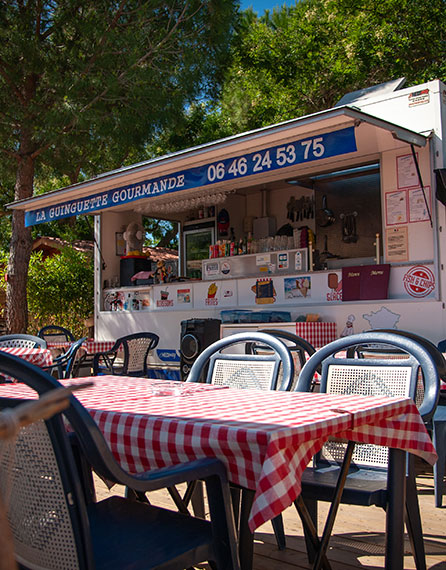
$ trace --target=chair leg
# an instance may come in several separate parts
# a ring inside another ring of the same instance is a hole
[[[254,537],[249,528],[248,524],[249,514],[251,510],[255,493],[254,491],[246,489],[242,489],[240,518],[239,537],[239,554],[241,570],[251,570],[253,561]]]
[[[193,510],[195,516],[201,518],[206,518],[205,512],[203,482],[201,481],[196,481],[192,494],[191,498],[191,502]]]
[[[271,521],[273,528],[277,544],[279,550],[286,550],[286,540],[283,521],[283,517],[280,513],[279,515],[272,519]]]
[[[442,499],[445,485],[444,480],[446,464],[446,419],[437,420],[434,416],[433,425],[433,442],[438,455],[438,460],[433,466],[434,479],[435,507],[442,507]],[[436,409],[439,410],[440,406]]]
[[[313,564],[319,551],[321,546],[321,542],[318,537],[317,530],[317,501],[311,501],[307,504],[303,499],[301,495],[293,502],[302,521],[306,544],[308,559],[313,568],[315,567]],[[325,570],[330,570],[331,566],[326,556],[325,552],[322,552],[318,566],[323,568]]]
[[[405,518],[406,526],[417,570],[426,570],[426,562],[422,526],[418,499],[415,476],[414,463],[414,457],[409,455],[408,462],[408,475],[406,481],[406,493]]]

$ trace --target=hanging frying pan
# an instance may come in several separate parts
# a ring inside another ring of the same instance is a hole
[[[334,214],[332,210],[328,209],[327,204],[327,196],[323,194],[322,199],[322,208],[318,209],[316,213],[316,224],[320,227],[325,227],[329,226],[333,224],[335,220]]]

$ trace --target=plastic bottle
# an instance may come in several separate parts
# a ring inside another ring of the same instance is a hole
[[[247,244],[247,253],[250,254],[252,253],[252,236],[251,232],[248,233]]]
[[[129,293],[124,303],[124,310],[129,311],[132,309],[131,302],[131,294]]]

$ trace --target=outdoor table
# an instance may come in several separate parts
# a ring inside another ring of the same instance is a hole
[[[252,565],[252,534],[255,529],[290,506],[301,490],[301,476],[313,455],[318,452],[330,436],[366,443],[382,445],[392,448],[391,473],[394,483],[387,513],[387,531],[394,534],[387,542],[386,568],[403,569],[403,543],[405,468],[405,451],[418,455],[433,465],[437,454],[416,407],[410,398],[396,398],[273,391],[241,390],[204,384],[171,382],[129,377],[104,376],[89,378],[95,385],[82,391],[76,396],[88,410],[99,426],[114,455],[124,469],[134,473],[209,456],[216,456],[225,463],[231,482],[252,491],[253,500],[247,528],[240,528],[240,550],[242,567],[246,570]],[[0,386],[0,397],[29,397],[32,391],[23,384]],[[66,382],[85,382],[87,377]]]
[[[8,347],[0,346],[0,350],[16,356],[21,358],[37,366],[42,367],[50,366],[53,362],[53,358],[49,349],[41,347],[34,348],[20,347]]]
[[[95,354],[99,352],[104,352],[110,350],[116,342],[112,340],[108,341],[97,341],[91,338],[84,341],[82,345],[82,349],[86,351],[87,354]],[[47,341],[47,347],[51,350],[65,350],[70,348],[74,341]]]
[[[53,362],[53,358],[50,350],[42,347],[33,348],[21,347],[0,347],[0,350],[21,358],[37,366],[42,367],[50,366]],[[16,379],[3,375],[0,378],[9,382],[16,382]]]

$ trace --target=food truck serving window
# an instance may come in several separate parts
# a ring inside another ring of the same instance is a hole
[[[376,252],[375,246],[376,234],[382,234],[380,175],[379,164],[375,163],[346,170],[329,172],[322,175],[313,177],[311,181],[315,194],[316,213],[315,226],[317,238],[317,244],[320,255],[319,263],[321,267],[339,267],[347,263],[354,264],[359,260],[372,263]]]

